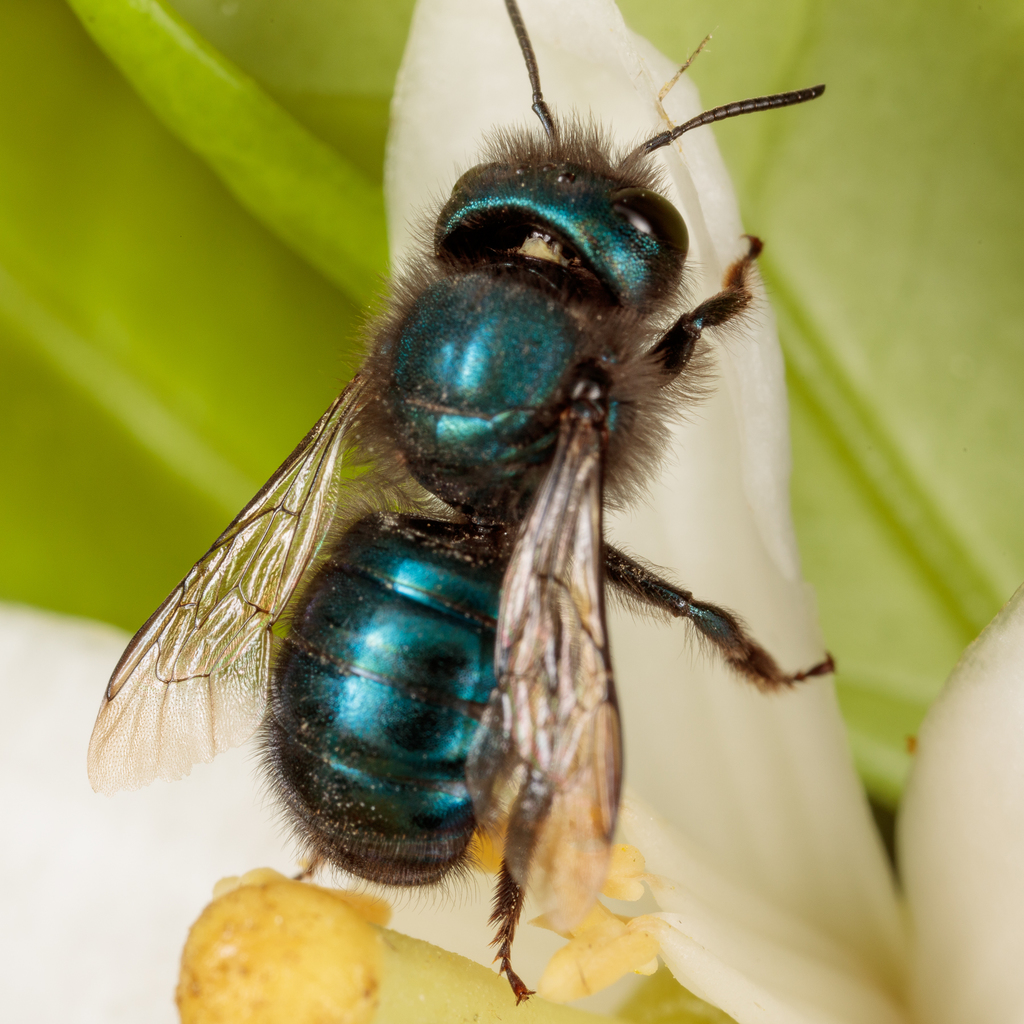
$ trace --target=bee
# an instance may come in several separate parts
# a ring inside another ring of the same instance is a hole
[[[607,584],[635,603],[689,622],[738,674],[766,691],[832,671],[831,658],[794,675],[785,673],[732,612],[702,601],[603,540],[603,510],[635,501],[658,461],[667,423],[701,395],[707,331],[737,321],[751,305],[750,274],[762,244],[753,237],[716,294],[677,316],[688,247],[687,225],[664,191],[652,154],[696,127],[738,115],[805,102],[823,94],[823,86],[717,106],[620,154],[592,124],[554,117],[543,97],[535,55],[515,0],[505,2],[524,60],[540,130],[495,132],[481,162],[463,173],[424,234],[421,256],[391,282],[388,301],[369,331],[368,354],[356,376],[281,466],[132,639],[110,678],[90,744],[89,769],[93,788],[107,792],[176,777],[261,730],[265,772],[312,860],[390,886],[430,885],[465,869],[476,833],[503,834],[503,857],[494,899],[497,958],[518,1002],[531,994],[511,966],[511,948],[528,887],[556,931],[571,931],[591,909],[606,876],[621,792],[622,740],[604,605]]]

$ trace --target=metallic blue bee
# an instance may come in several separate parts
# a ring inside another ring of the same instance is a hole
[[[788,676],[728,611],[703,603],[602,540],[605,496],[628,502],[657,463],[665,422],[699,390],[703,331],[738,318],[752,301],[747,279],[761,242],[729,268],[721,291],[678,318],[668,316],[679,294],[689,240],[683,218],[663,194],[650,154],[692,128],[743,113],[798,103],[820,96],[824,86],[717,107],[625,154],[613,154],[596,129],[553,118],[543,99],[533,53],[515,1],[505,0],[527,67],[542,132],[497,135],[484,161],[458,179],[416,268],[393,282],[388,308],[372,329],[369,354],[359,373],[298,447],[131,641],[109,683],[90,746],[90,778],[103,792],[175,777],[262,729],[267,772],[312,858],[374,881],[406,887],[433,883],[466,865],[475,831],[504,828],[504,859],[495,899],[498,958],[518,1000],[530,994],[510,964],[511,945],[528,884],[559,931],[573,928],[588,913],[604,881],[619,802],[622,768],[621,737],[604,610],[606,580],[637,602],[690,621],[738,673],[767,690],[831,670],[831,660]]]

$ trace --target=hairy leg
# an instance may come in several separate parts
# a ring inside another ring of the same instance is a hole
[[[512,969],[511,962],[511,950],[516,930],[523,907],[525,896],[524,891],[512,876],[503,859],[493,899],[493,910],[489,923],[498,926],[498,931],[491,945],[497,947],[496,961],[500,961],[499,972],[505,974],[515,996],[517,1005],[533,993]]]
[[[294,881],[310,882],[319,870],[322,867],[327,863],[326,860],[318,855],[314,854],[309,859],[301,871],[292,877]]]
[[[762,248],[762,242],[754,236],[747,236],[749,245],[747,254],[729,266],[723,279],[723,290],[701,303],[693,310],[683,315],[666,333],[649,355],[660,363],[664,371],[674,377],[685,368],[704,329],[719,326],[738,316],[747,309],[753,297],[748,285],[749,272]]]
[[[713,605],[694,600],[692,594],[673,585],[639,563],[611,546],[605,546],[605,567],[609,581],[628,595],[675,617],[689,620],[705,639],[711,642],[729,666],[760,689],[766,691],[779,689],[810,677],[828,674],[834,671],[834,662],[830,655],[823,661],[807,670],[791,674],[784,673],[769,653],[748,635],[741,621],[732,613]]]

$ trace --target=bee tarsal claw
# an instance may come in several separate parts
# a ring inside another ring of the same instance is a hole
[[[535,994],[534,990],[529,990],[525,984],[513,970],[510,965],[506,963],[503,970],[515,996],[517,1006],[526,999]]]

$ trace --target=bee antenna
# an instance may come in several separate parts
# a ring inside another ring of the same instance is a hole
[[[825,92],[825,85],[821,84],[816,86],[794,91],[738,101],[707,110],[677,127],[662,132],[638,146],[631,155],[647,154],[665,146],[692,129],[739,115],[803,103],[817,98]]]
[[[549,138],[554,138],[556,134],[555,125],[549,109],[542,95],[536,58],[516,0],[505,0],[507,11],[518,41],[527,69],[532,90],[532,108],[540,120]]]

